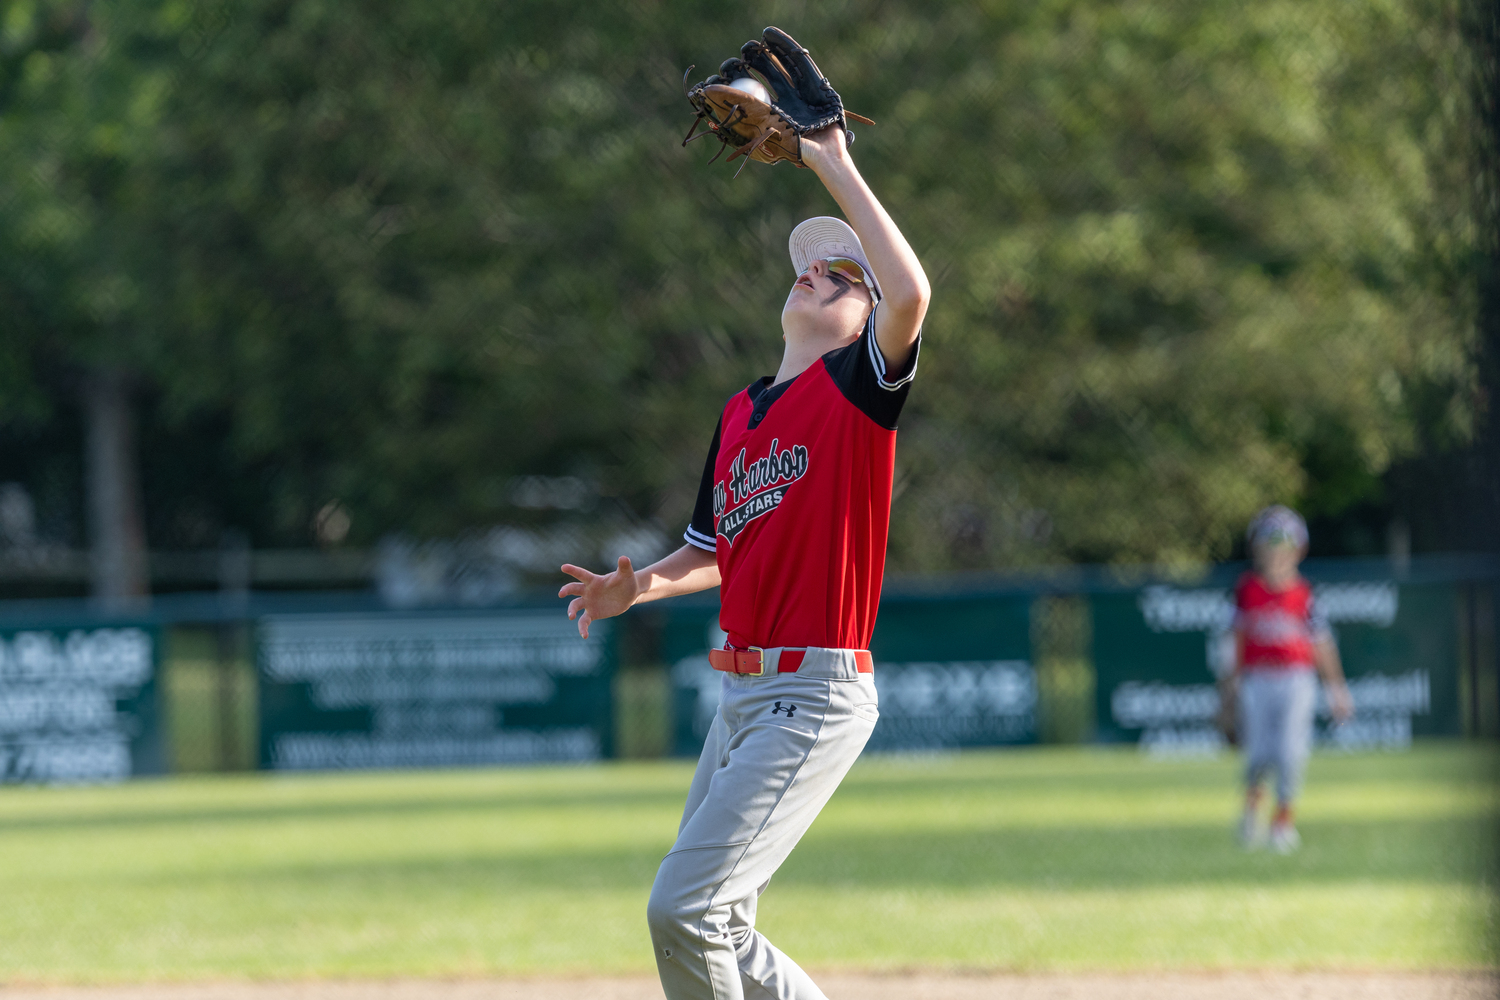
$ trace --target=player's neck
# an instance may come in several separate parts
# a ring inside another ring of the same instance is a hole
[[[795,378],[814,364],[825,354],[851,343],[858,335],[857,331],[853,335],[803,334],[799,336],[786,335],[784,355],[773,384],[777,384]]]
[[[1278,593],[1283,592],[1295,585],[1299,579],[1300,575],[1297,568],[1293,567],[1290,571],[1283,570],[1279,571],[1266,568],[1257,568],[1256,573],[1268,590]]]

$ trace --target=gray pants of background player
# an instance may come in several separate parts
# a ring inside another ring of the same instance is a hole
[[[1311,745],[1318,684],[1314,671],[1307,669],[1256,670],[1251,668],[1242,675],[1239,694],[1242,729],[1247,753],[1246,787],[1254,787],[1271,771],[1275,770],[1277,802],[1290,805],[1299,791]]]
[[[873,675],[857,673],[852,650],[809,649],[798,672],[757,677],[724,674],[719,708],[692,781],[677,841],[659,869],[648,904],[648,919],[661,981],[668,1000],[827,999],[805,972],[754,929],[757,898],[817,816],[866,744],[879,714]]]

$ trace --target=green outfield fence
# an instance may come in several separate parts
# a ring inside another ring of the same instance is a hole
[[[373,591],[163,594],[132,612],[104,614],[83,600],[0,601],[0,764],[5,782],[105,781],[177,771],[468,766],[696,754],[716,706],[717,680],[704,651],[720,640],[713,598],[685,598],[637,609],[580,641],[555,599],[539,597],[486,607],[388,608]],[[1026,743],[1133,742],[1154,753],[1217,752],[1215,675],[1227,656],[1228,591],[1243,567],[1224,565],[1191,578],[1088,566],[1033,574],[973,574],[888,580],[873,644],[882,709],[871,750],[923,750]],[[1500,736],[1496,641],[1500,560],[1475,555],[1386,560],[1311,560],[1303,567],[1336,631],[1358,712],[1354,721],[1334,729],[1320,712],[1319,742],[1328,747],[1401,749],[1420,736]]]

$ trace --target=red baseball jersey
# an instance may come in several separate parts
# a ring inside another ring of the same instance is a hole
[[[866,649],[873,631],[882,586],[892,489],[897,421],[915,372],[919,343],[900,372],[889,372],[875,339],[873,311],[857,341],[827,354],[793,379],[775,385],[765,376],[728,400],[710,448],[693,518],[683,537],[690,544],[716,553],[722,579],[720,623],[733,647],[809,646]]]
[[[1235,591],[1236,612],[1235,627],[1243,636],[1245,669],[1313,669],[1315,661],[1314,649],[1316,641],[1332,634],[1327,621],[1315,608],[1311,586],[1300,576],[1287,590],[1272,591],[1257,573],[1247,571],[1238,582]]]

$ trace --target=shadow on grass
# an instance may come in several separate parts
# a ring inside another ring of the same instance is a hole
[[[946,888],[993,886],[1075,889],[1140,888],[1243,881],[1266,884],[1312,883],[1350,881],[1494,881],[1496,874],[1496,836],[1492,818],[1303,823],[1304,849],[1289,857],[1241,850],[1228,827],[1206,825],[1117,828],[1090,826],[868,837],[822,840],[814,829],[782,869],[785,877],[806,881],[898,887],[938,886]]]
[[[308,821],[424,815],[491,814],[501,821],[510,814],[536,810],[663,810],[675,819],[686,795],[687,779],[650,787],[611,787],[597,783],[598,769],[558,772],[555,787],[514,789],[466,787],[437,792],[405,783],[319,801],[271,801],[269,784],[246,784],[241,802],[186,807],[180,802],[136,802],[129,798],[129,788],[112,790],[112,801],[75,812],[62,808],[0,817],[0,832],[97,830],[157,825],[209,826],[226,823]],[[1235,761],[1149,761],[1130,751],[989,751],[933,759],[872,756],[865,758],[839,789],[838,801],[842,806],[910,808],[912,801],[961,800],[981,796],[1001,803],[1011,796],[1041,796],[1073,799],[1127,794],[1142,801],[1207,791],[1222,795],[1227,773],[1238,767]],[[1455,743],[1427,746],[1410,754],[1344,757],[1328,755],[1313,760],[1310,788],[1378,783],[1411,783],[1494,788],[1499,757],[1494,748]],[[494,781],[495,773],[480,773],[478,781]],[[684,771],[680,760],[662,766]],[[1047,838],[1068,836],[1062,830],[1046,833]],[[300,775],[271,780],[300,781]]]
[[[1480,821],[1414,821],[1309,824],[1304,827],[1305,847],[1288,857],[1240,851],[1227,829],[1203,826],[1112,830],[1098,827],[927,834],[818,837],[816,827],[778,873],[776,883],[832,889],[957,890],[995,889],[1126,890],[1221,884],[1280,886],[1367,882],[1450,882],[1495,884],[1497,872],[1493,823]],[[648,890],[672,831],[664,828],[660,850],[556,851],[438,861],[415,859],[258,865],[253,872],[221,874],[208,881],[253,883],[254,893],[411,892],[417,897],[531,890],[548,893]],[[205,881],[200,873],[119,875],[117,881],[185,885]]]
[[[339,801],[280,803],[248,801],[241,805],[215,805],[196,808],[122,803],[122,807],[73,814],[61,813],[0,817],[0,831],[67,831],[164,825],[193,827],[219,824],[278,823],[290,820],[322,821],[365,817],[372,818],[421,815],[437,817],[446,814],[491,814],[501,821],[510,813],[538,810],[606,810],[626,808],[681,810],[688,784],[684,781],[681,791],[627,790],[594,790],[545,794],[501,794],[481,796],[470,793],[449,795],[406,795]]]
[[[839,793],[872,796],[928,794],[937,786],[958,790],[994,788],[998,790],[1148,794],[1152,791],[1175,792],[1223,789],[1226,775],[1239,775],[1244,759],[1236,753],[1209,758],[1165,759],[1146,756],[1133,747],[1118,747],[1065,749],[1035,747],[971,751],[949,757],[893,754],[868,754],[861,759]],[[1500,744],[1453,740],[1427,740],[1408,752],[1345,754],[1325,751],[1315,754],[1310,765],[1310,787],[1406,784],[1493,787],[1500,783]]]

